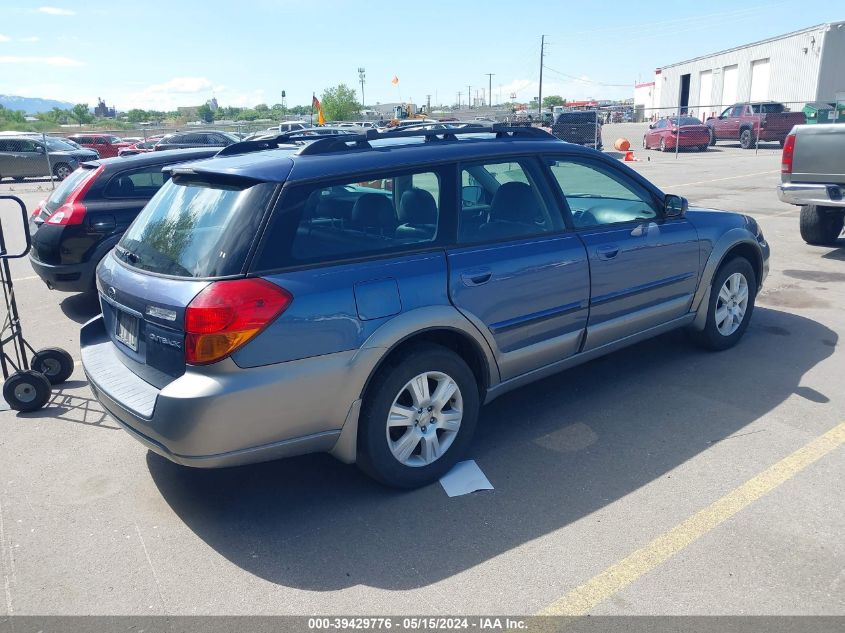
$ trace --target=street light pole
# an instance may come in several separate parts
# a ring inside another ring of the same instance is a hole
[[[485,73],[488,77],[488,107],[492,107],[492,77],[496,73]]]
[[[467,93],[468,99],[468,108],[472,110],[472,98],[471,87],[469,84]]]

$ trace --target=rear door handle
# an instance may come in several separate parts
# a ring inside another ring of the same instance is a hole
[[[467,271],[461,274],[461,278],[464,284],[469,287],[478,286],[487,283],[492,277],[492,271],[488,269],[476,269],[474,270]]]
[[[620,252],[620,248],[616,245],[607,245],[596,249],[596,253],[599,259],[604,260],[610,260],[615,258]]]

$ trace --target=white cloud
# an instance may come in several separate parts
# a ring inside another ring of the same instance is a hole
[[[40,38],[36,36],[29,36],[27,37],[19,38],[18,42],[33,43],[40,41]]]
[[[151,94],[169,94],[173,93],[180,94],[194,94],[211,90],[214,84],[208,79],[204,77],[177,77],[163,83],[149,86],[145,91]]]
[[[75,11],[55,7],[45,6],[44,7],[40,7],[36,10],[40,13],[57,16],[70,16],[75,15]]]
[[[71,67],[84,65],[82,61],[62,56],[48,56],[44,57],[26,56],[0,56],[0,64],[33,64],[60,67]]]
[[[153,84],[115,99],[116,105],[119,109],[126,110],[133,108],[151,109],[169,111],[181,106],[199,106],[214,95],[222,106],[250,107],[265,101],[264,90],[241,92],[203,77],[177,77],[159,84]]]
[[[8,36],[1,34],[0,35],[0,43],[4,42],[8,42],[11,41],[11,37],[10,39]]]

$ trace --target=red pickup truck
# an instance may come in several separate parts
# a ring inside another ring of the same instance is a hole
[[[738,141],[743,149],[752,149],[760,141],[778,142],[782,147],[786,138],[793,126],[807,123],[803,112],[789,112],[783,104],[774,102],[758,102],[756,103],[739,103],[727,108],[717,117],[708,118],[706,124],[710,129],[710,144],[715,145],[716,141],[725,140]]]

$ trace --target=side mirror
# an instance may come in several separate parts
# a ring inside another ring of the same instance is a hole
[[[686,198],[672,194],[667,194],[664,199],[664,205],[665,217],[668,218],[683,217],[688,209],[688,201]]]
[[[36,148],[35,151],[40,154],[45,154],[46,152],[46,150],[44,146],[40,145],[36,145],[35,148]]]
[[[483,195],[483,190],[481,186],[471,185],[473,186],[466,186],[462,187],[462,202],[466,205],[473,205],[481,202]]]
[[[649,124],[648,128],[650,129],[654,129],[655,128],[655,124],[654,123],[650,123],[652,124]]]

